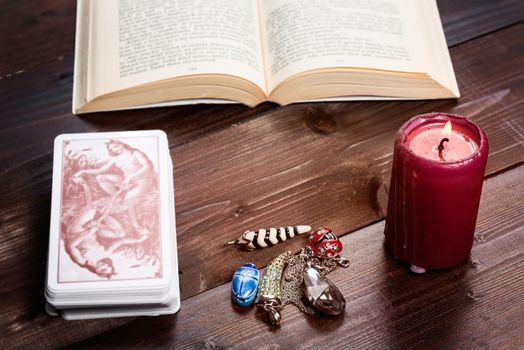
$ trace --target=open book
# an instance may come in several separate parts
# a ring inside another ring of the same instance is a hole
[[[147,0],[78,0],[78,6],[73,111],[77,113],[151,106],[212,102],[238,102],[252,106],[268,100],[282,105],[304,101],[326,101],[360,99],[430,99],[460,97],[435,0]]]

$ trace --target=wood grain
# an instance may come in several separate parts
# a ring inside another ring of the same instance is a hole
[[[519,22],[523,20],[524,12],[524,2],[520,0],[506,0],[502,1],[482,0],[478,0],[473,3],[466,1],[438,1],[438,6],[447,40],[448,46],[452,46],[505,27]]]
[[[300,223],[305,220],[314,225],[330,224],[342,234],[379,220],[382,216],[375,194],[387,179],[394,131],[411,115],[435,110],[450,111],[473,116],[488,132],[492,151],[488,171],[492,174],[522,162],[524,139],[521,118],[523,87],[523,24],[517,25],[486,36],[479,37],[523,20],[522,3],[516,0],[463,2],[438,0],[448,42],[455,46],[451,52],[463,97],[457,101],[307,104],[278,108],[272,104],[264,104],[253,109],[241,106],[195,106],[95,114],[79,118],[70,114],[74,36],[74,2],[69,0],[15,1],[2,0],[0,4],[0,36],[4,39],[0,53],[0,158],[2,165],[0,187],[0,296],[3,317],[0,321],[0,348],[54,348],[70,344],[114,328],[135,331],[130,339],[149,347],[168,343],[177,333],[190,329],[176,322],[181,316],[139,319],[126,328],[127,319],[68,322],[45,315],[43,309],[43,286],[48,237],[52,140],[58,133],[113,130],[164,129],[168,134],[176,169],[176,190],[179,230],[182,287],[184,298],[209,289],[229,280],[232,269],[252,256],[263,266],[278,248],[252,255],[233,249],[224,250],[221,242],[234,238],[248,227]],[[176,339],[178,343],[197,348],[225,342],[213,335],[204,340]],[[509,335],[520,329],[516,326],[520,318],[503,310],[499,320],[511,320]],[[372,287],[381,283],[380,275],[371,274],[361,280]],[[189,315],[189,324],[195,327],[205,319]],[[506,272],[507,267],[497,265],[491,268],[494,275]],[[513,293],[517,290],[514,285],[496,280]],[[409,334],[399,334],[398,343],[410,340]],[[501,347],[514,338],[499,336]],[[363,233],[359,233],[363,250],[368,243]],[[285,248],[297,248],[301,242],[296,241]],[[266,333],[265,324],[253,329]],[[201,305],[212,314],[212,304]],[[94,339],[93,346],[103,341],[103,337]],[[373,303],[359,305],[373,310]],[[330,326],[316,325],[326,332]],[[199,308],[201,304],[192,302],[191,307]],[[307,334],[298,329],[291,334]],[[501,306],[489,299],[495,309]]]
[[[140,348],[144,346],[157,349],[198,349],[207,348],[242,349],[254,348],[311,349],[326,348],[325,343],[332,349],[514,349],[524,347],[524,251],[524,217],[521,212],[524,205],[524,164],[486,181],[484,185],[475,242],[470,260],[453,268],[421,275],[411,274],[405,265],[393,259],[383,245],[384,220],[341,238],[352,264],[347,269],[339,268],[329,275],[345,296],[347,303],[345,314],[334,318],[303,315],[291,305],[284,309],[281,329],[271,329],[261,318],[261,314],[254,308],[242,309],[230,303],[230,283],[225,284],[184,301],[181,311],[174,317],[164,317],[151,320],[142,318],[79,344],[74,344],[73,349],[92,348]]]

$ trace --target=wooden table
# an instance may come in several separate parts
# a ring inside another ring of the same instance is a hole
[[[363,348],[505,349],[524,348],[524,1],[520,0],[438,0],[439,6],[462,96],[459,100],[298,104],[281,108],[269,102],[252,109],[242,106],[194,106],[96,114],[79,117],[71,115],[75,6],[72,0],[2,0],[0,8],[0,131],[1,155],[0,210],[0,348],[32,349],[65,347],[78,348],[237,348],[291,349],[298,348]],[[168,132],[174,170],[182,302],[182,310],[174,316],[108,319],[70,322],[45,315],[43,295],[49,220],[53,138],[59,133],[151,129],[159,128]],[[386,252],[383,245],[383,190],[389,179],[394,133],[412,115],[438,110],[468,115],[488,133],[491,149],[471,260],[448,270],[415,276]],[[249,228],[300,224],[327,225],[343,236],[351,266],[330,275],[347,299],[346,315],[337,318],[315,317],[302,314],[291,305],[284,310],[282,328],[273,331],[254,309],[240,309],[230,303],[230,279],[234,269],[249,260],[263,266],[284,249],[298,250],[304,240],[296,239],[282,246],[255,252],[245,252],[222,245]]]

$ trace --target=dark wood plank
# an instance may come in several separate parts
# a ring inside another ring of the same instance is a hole
[[[523,20],[524,12],[524,2],[520,0],[507,0],[501,1],[483,0],[479,0],[474,2],[466,1],[437,1],[447,40],[449,46],[453,46],[460,43],[500,29]]]
[[[492,151],[487,173],[494,173],[523,161],[524,138],[521,129],[524,82],[524,67],[521,54],[524,41],[524,23],[453,48],[452,53],[464,98],[454,101],[371,103],[305,104],[280,108],[237,125],[214,132],[173,148],[172,154],[175,165],[175,188],[182,290],[184,299],[228,281],[234,268],[248,259],[262,266],[281,249],[296,249],[303,244],[297,239],[282,247],[250,253],[222,246],[222,242],[234,238],[246,229],[285,224],[309,223],[313,225],[330,225],[341,235],[380,219],[381,215],[376,198],[377,189],[388,175],[394,133],[410,115],[435,110],[459,112],[469,115],[482,125],[490,137]],[[47,247],[51,162],[50,156],[43,156],[2,171],[4,181],[0,185],[0,257],[0,279],[8,282],[0,286],[4,317],[0,322],[0,332],[5,343],[20,339],[25,346],[45,332],[48,347],[69,344],[128,321],[123,319],[86,322],[66,322],[43,315],[43,282]]]
[[[345,315],[335,318],[306,316],[292,306],[288,306],[283,310],[281,330],[272,330],[261,319],[261,314],[254,308],[242,309],[230,303],[230,283],[226,284],[184,301],[181,311],[175,317],[163,317],[152,320],[141,318],[119,328],[73,346],[74,349],[123,347],[138,348],[145,346],[157,349],[213,348],[242,349],[254,348],[311,349],[327,348],[359,349],[515,349],[524,347],[524,217],[521,212],[524,205],[524,165],[486,180],[484,185],[475,242],[470,260],[451,269],[431,272],[425,275],[415,275],[409,272],[407,267],[392,258],[383,245],[384,220],[342,238],[351,265],[348,269],[339,268],[329,275],[345,296],[347,303]]]

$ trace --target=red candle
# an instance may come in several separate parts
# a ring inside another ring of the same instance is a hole
[[[471,250],[489,147],[486,135],[476,124],[463,117],[442,113],[433,113],[414,117],[402,126],[396,136],[385,231],[386,245],[397,258],[411,265],[412,271],[419,273],[429,269],[438,269],[450,267],[467,259]]]

